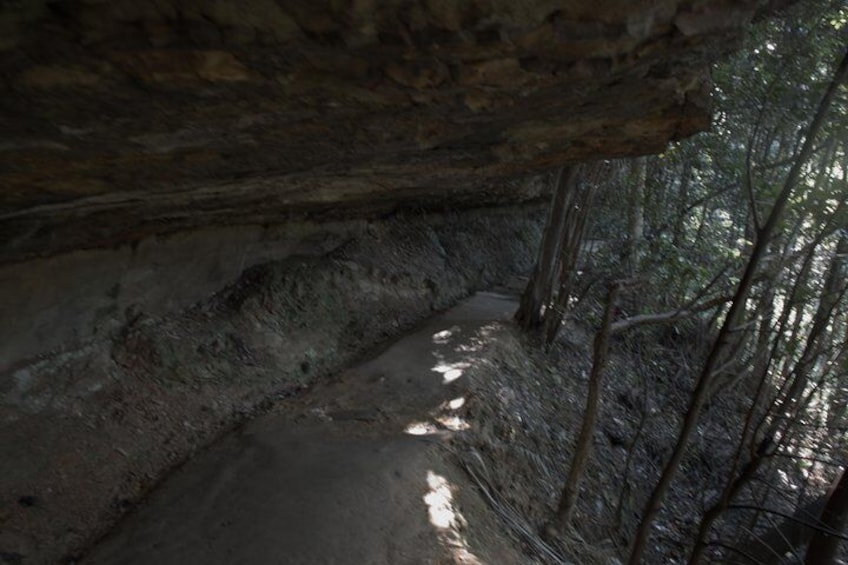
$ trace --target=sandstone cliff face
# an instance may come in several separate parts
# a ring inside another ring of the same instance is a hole
[[[13,0],[0,5],[0,68],[3,78],[0,153],[0,265],[69,251],[136,243],[151,235],[219,225],[277,223],[293,217],[347,216],[388,211],[400,204],[461,206],[514,201],[526,196],[513,179],[568,161],[659,152],[669,140],[687,136],[708,126],[708,65],[731,47],[765,2],[717,0],[385,0],[66,0]]]

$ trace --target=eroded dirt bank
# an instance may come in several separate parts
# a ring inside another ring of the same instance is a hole
[[[294,397],[383,341],[455,302],[473,289],[485,287],[530,268],[541,219],[537,206],[426,217],[410,216],[369,223],[324,255],[297,256],[249,269],[235,284],[177,314],[156,318],[143,310],[130,312],[125,325],[78,348],[43,358],[4,374],[0,384],[0,549],[6,562],[47,563],[79,553],[155,485],[165,473],[232,426],[286,398]]]

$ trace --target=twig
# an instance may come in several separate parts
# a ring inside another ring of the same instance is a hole
[[[729,550],[742,556],[751,562],[759,565],[763,565],[763,563],[751,555],[744,551],[740,549],[736,548],[731,545],[720,542],[716,540],[711,540],[713,541],[709,541],[707,545],[711,546],[720,547]]]
[[[727,505],[727,509],[755,510],[776,515],[788,520],[812,529],[816,531],[820,531],[843,540],[848,540],[848,536],[834,530],[794,516],[790,514],[774,509],[765,508],[754,505],[738,504]]]

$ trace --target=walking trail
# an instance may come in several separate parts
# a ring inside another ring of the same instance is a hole
[[[451,413],[463,404],[467,390],[464,373],[474,362],[481,345],[518,307],[512,297],[480,292],[387,348],[373,359],[315,386],[300,396],[283,402],[271,413],[246,424],[188,462],[166,480],[81,562],[87,564],[374,564],[521,563],[522,558],[465,474],[451,462],[446,441],[469,424]]]

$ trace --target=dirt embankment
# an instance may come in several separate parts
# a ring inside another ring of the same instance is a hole
[[[140,499],[167,471],[248,416],[267,410],[275,401],[299,394],[305,387],[342,367],[382,342],[468,294],[530,268],[540,227],[541,213],[535,208],[473,212],[438,216],[397,218],[373,223],[328,254],[320,257],[295,257],[249,269],[235,284],[179,314],[156,318],[135,311],[123,328],[80,349],[46,358],[3,376],[0,400],[0,552],[6,562],[49,563],[84,548]]]

